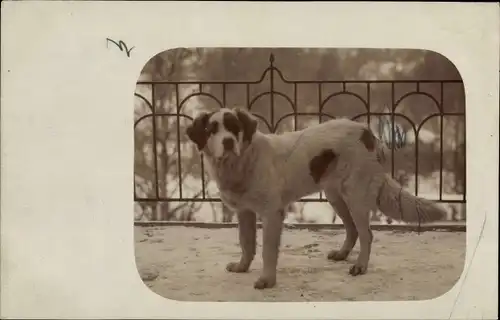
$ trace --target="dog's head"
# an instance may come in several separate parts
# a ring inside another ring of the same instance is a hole
[[[254,135],[257,130],[257,120],[247,110],[240,108],[233,109],[223,108],[215,112],[210,113],[204,112],[198,115],[190,126],[186,130],[189,139],[195,143],[199,151],[204,151],[215,158],[219,159],[231,155],[239,156],[244,148],[251,143]]]

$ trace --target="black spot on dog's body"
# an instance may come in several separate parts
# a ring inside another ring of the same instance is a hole
[[[208,136],[213,135],[217,133],[219,129],[219,123],[215,121],[211,121],[213,122],[209,122],[206,127],[206,131]]]
[[[318,183],[328,168],[330,164],[335,163],[337,159],[337,156],[333,150],[329,149],[325,149],[310,160],[309,164],[310,174],[315,182]]]
[[[230,132],[237,137],[239,133],[242,129],[242,125],[239,120],[234,114],[230,113],[225,113],[223,117],[223,126]]]
[[[378,140],[374,135],[369,129],[364,129],[360,137],[360,140],[363,144],[367,150],[371,152],[376,151],[376,157],[378,162],[382,164],[385,162],[385,156],[382,149],[377,149],[377,146]]]
[[[364,129],[361,135],[360,140],[364,145],[368,151],[374,151],[376,143],[376,138],[373,134],[369,129]]]

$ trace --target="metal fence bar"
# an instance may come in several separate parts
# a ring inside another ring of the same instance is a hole
[[[294,111],[294,131],[298,130],[297,129],[297,123],[298,119],[297,110],[297,100],[298,90],[297,85],[298,84],[294,83],[294,98],[293,100],[295,108]]]
[[[180,129],[180,110],[182,106],[179,102],[179,85],[175,85],[175,92],[177,108],[177,116],[176,114],[177,123],[176,127],[177,131],[177,135],[176,139],[177,145],[177,159],[178,179],[179,195],[181,199],[183,194],[182,185],[182,177],[181,150],[180,139],[181,141],[180,134],[181,134]],[[165,150],[166,154],[167,150]],[[166,167],[165,170],[167,169]]]
[[[154,175],[155,179],[154,183],[155,187],[155,192],[156,198],[160,198],[159,192],[159,188],[158,181],[159,183],[158,174],[157,144],[156,133],[157,133],[156,128],[156,106],[155,89],[155,85],[152,85],[152,119],[152,125],[153,129],[152,136],[153,142],[152,140],[153,147]]]
[[[444,126],[444,118],[443,113],[444,109],[443,102],[444,98],[443,95],[444,87],[443,83],[440,83],[440,115],[440,166],[439,195],[439,199],[442,200],[443,186],[443,144],[444,136],[443,138]]]
[[[393,179],[395,176],[395,165],[394,161],[395,157],[394,152],[395,150],[394,145],[395,147],[394,122],[394,114],[396,105],[395,102],[395,84],[393,81],[391,84],[391,135],[390,133],[391,139],[391,174]]]

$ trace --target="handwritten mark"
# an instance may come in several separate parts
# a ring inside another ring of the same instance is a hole
[[[379,121],[378,126],[378,132],[379,136],[388,147],[392,149],[400,149],[406,145],[406,133],[402,127],[402,126],[397,123],[394,123],[394,127],[393,129],[391,121],[383,118]],[[393,143],[393,137],[394,139],[394,146]]]
[[[108,43],[111,42],[117,46],[120,50],[120,51],[124,51],[124,49],[127,56],[128,57],[130,57],[130,52],[136,47],[134,46],[129,49],[128,48],[126,44],[121,40],[118,42],[115,41],[109,38],[106,38],[106,45],[108,48]]]

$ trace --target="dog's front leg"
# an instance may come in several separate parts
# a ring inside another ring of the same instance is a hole
[[[263,262],[263,267],[262,274],[254,284],[254,288],[259,289],[271,288],[275,286],[276,282],[276,272],[278,259],[280,248],[284,212],[282,209],[277,211],[272,211],[262,215],[263,225],[263,250],[262,254]]]
[[[226,270],[230,272],[247,272],[254,258],[256,251],[256,216],[255,212],[246,210],[248,211],[240,211],[237,213],[238,221],[239,237],[239,241],[242,252],[241,257],[239,262],[231,262],[226,265]]]

